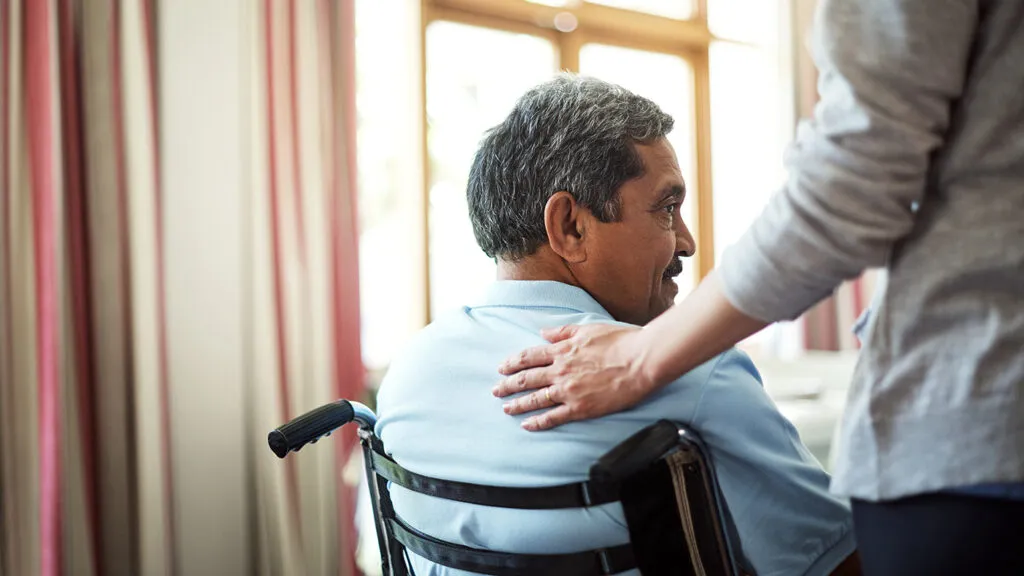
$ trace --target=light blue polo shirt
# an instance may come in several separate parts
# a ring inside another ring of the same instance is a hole
[[[609,314],[582,289],[555,282],[503,281],[492,284],[482,305],[463,308],[441,317],[422,331],[389,371],[378,394],[378,434],[398,464],[412,471],[439,478],[490,485],[529,487],[585,481],[591,465],[602,455],[635,432],[660,419],[683,421],[695,428],[709,447],[720,485],[737,528],[745,557],[759,575],[826,575],[856,548],[847,502],[828,493],[829,478],[801,442],[793,425],[780,414],[762,386],[759,375],[747,356],[732,349],[668,385],[631,410],[594,420],[572,423],[548,432],[530,433],[519,427],[524,417],[508,417],[490,390],[501,378],[496,369],[504,358],[541,343],[540,329],[568,324],[614,323]],[[435,537],[478,548],[523,553],[566,553],[621,544],[629,541],[621,506],[617,503],[588,509],[543,511],[510,510],[449,502],[395,488],[391,490],[396,512],[412,526]],[[464,574],[412,557],[417,576]]]

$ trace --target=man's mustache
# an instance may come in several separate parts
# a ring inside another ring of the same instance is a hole
[[[664,273],[664,278],[674,278],[682,273],[683,269],[683,264],[681,258],[675,258],[666,269]]]

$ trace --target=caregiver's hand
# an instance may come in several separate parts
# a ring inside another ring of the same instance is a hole
[[[506,361],[498,370],[507,377],[493,389],[494,396],[503,397],[528,390],[535,391],[505,403],[505,412],[512,415],[544,409],[548,410],[524,420],[522,427],[531,431],[549,429],[571,421],[598,417],[634,406],[646,396],[766,326],[766,322],[746,315],[734,307],[725,296],[716,273],[712,272],[684,301],[647,324],[644,328],[595,324],[583,326],[568,326],[541,333],[551,344],[530,349]]]
[[[584,326],[567,326],[541,332],[551,344],[529,349],[505,361],[499,368],[500,373],[510,377],[500,382],[493,390],[494,396],[503,397],[527,390],[536,391],[505,403],[504,411],[512,415],[555,407],[523,421],[522,427],[531,431],[548,429],[576,420],[593,418],[629,408],[649,394],[656,385],[644,372],[640,328],[614,325],[592,324]]]

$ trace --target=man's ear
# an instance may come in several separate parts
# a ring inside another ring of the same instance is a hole
[[[565,191],[559,191],[552,195],[545,204],[544,219],[548,242],[552,250],[564,260],[570,263],[580,263],[586,260],[585,238],[586,218],[587,211],[577,203],[575,198],[569,193]]]

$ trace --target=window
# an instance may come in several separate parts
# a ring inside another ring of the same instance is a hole
[[[788,43],[779,39],[789,31],[781,0],[428,0],[412,3],[396,0],[357,0],[357,58],[374,49],[378,55],[359,67],[360,174],[364,284],[364,349],[382,366],[404,339],[395,337],[393,326],[415,318],[419,325],[444,310],[471,302],[494,277],[495,264],[476,247],[464,194],[469,167],[482,133],[505,117],[517,97],[558,70],[576,71],[617,83],[653,100],[677,120],[671,137],[688,190],[684,214],[699,246],[679,284],[683,296],[711,269],[724,248],[736,240],[782,182],[782,149],[792,135],[793,114],[787,64]],[[414,19],[412,27],[395,23]],[[380,278],[394,278],[391,287]]]

